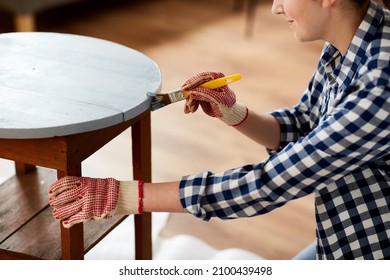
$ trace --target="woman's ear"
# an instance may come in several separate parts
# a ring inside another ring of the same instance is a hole
[[[328,8],[333,6],[338,0],[321,0],[322,4],[323,9],[324,8]]]

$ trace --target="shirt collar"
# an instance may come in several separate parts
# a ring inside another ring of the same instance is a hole
[[[371,1],[365,16],[358,28],[344,57],[341,57],[341,53],[334,46],[329,43],[326,43],[320,61],[326,72],[331,83],[335,80],[339,85],[348,85],[351,79],[351,75],[338,75],[341,73],[347,73],[351,71],[355,72],[368,45],[372,40],[374,35],[376,34],[380,25],[384,18],[384,11],[375,2]]]

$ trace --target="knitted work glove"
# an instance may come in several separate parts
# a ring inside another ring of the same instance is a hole
[[[209,72],[203,72],[196,75],[187,80],[182,86],[182,91],[187,91],[189,95],[186,100],[184,112],[187,113],[192,113],[196,111],[200,105],[205,113],[210,116],[218,118],[230,126],[236,126],[242,123],[246,118],[248,114],[248,110],[247,107],[236,102],[236,97],[234,93],[227,85],[216,89],[210,89],[202,87],[200,85],[211,80],[226,76],[220,72]]]
[[[99,179],[83,177],[67,176],[59,180],[50,186],[49,191],[49,203],[54,208],[53,213],[54,218],[58,220],[62,220],[62,223],[65,228],[69,228],[75,224],[88,220],[98,220],[104,218],[110,218],[114,215],[142,214],[143,181],[134,181],[124,182],[118,181],[112,178]]]

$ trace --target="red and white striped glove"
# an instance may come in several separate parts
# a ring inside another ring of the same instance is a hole
[[[192,113],[196,111],[200,105],[205,113],[210,116],[218,118],[230,126],[236,126],[242,123],[246,118],[248,114],[248,110],[246,106],[236,102],[236,97],[234,93],[227,85],[216,89],[209,89],[201,86],[203,83],[226,76],[223,73],[207,71],[208,72],[202,72],[188,79],[182,86],[182,91],[187,91],[189,95],[186,100],[184,111],[187,113]]]
[[[143,181],[128,181],[130,182],[119,181],[112,178],[98,179],[85,177],[67,176],[59,180],[50,186],[49,191],[49,202],[53,208],[53,215],[55,219],[60,220],[65,228],[69,228],[75,224],[88,220],[98,220],[104,218],[110,218],[114,215],[142,214]]]

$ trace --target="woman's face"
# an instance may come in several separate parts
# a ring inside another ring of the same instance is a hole
[[[302,42],[312,41],[320,39],[324,39],[327,23],[327,10],[322,7],[323,0],[273,0],[272,12],[276,15],[284,15],[287,23],[294,33],[295,38],[299,41]]]

